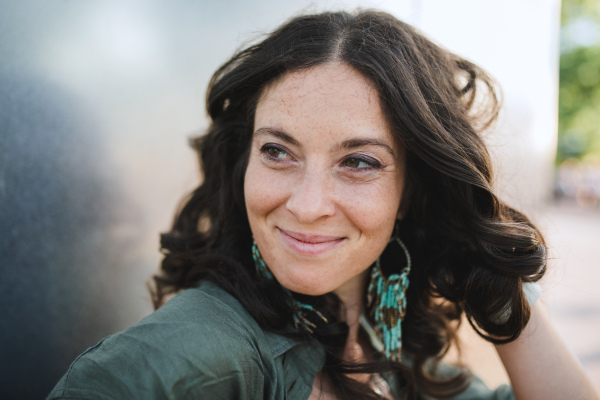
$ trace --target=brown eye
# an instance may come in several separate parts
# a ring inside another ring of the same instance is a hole
[[[270,158],[280,160],[284,159],[289,158],[289,154],[284,150],[274,146],[270,145],[266,145],[260,150]]]
[[[359,168],[359,166],[362,160],[361,160],[354,158],[350,158],[345,161],[345,165],[348,167],[353,168]]]
[[[349,168],[356,169],[370,169],[375,167],[374,163],[372,162],[367,161],[360,158],[349,158],[344,161],[344,166]]]
[[[277,158],[280,156],[281,151],[278,149],[272,147],[267,150],[268,154],[272,157]]]

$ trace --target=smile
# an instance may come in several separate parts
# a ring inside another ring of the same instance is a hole
[[[319,255],[327,252],[333,249],[343,242],[346,238],[337,236],[313,235],[303,234],[296,232],[288,231],[278,228],[278,230],[283,241],[290,249],[297,253],[304,255]]]

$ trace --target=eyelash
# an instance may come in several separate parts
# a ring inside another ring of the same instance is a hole
[[[380,162],[373,158],[360,155],[353,155],[343,159],[341,163],[343,167],[354,171],[358,171],[363,172],[382,169],[384,167]],[[269,160],[275,162],[285,162],[284,160],[273,156],[268,152],[271,150],[275,150],[286,155],[290,156],[290,153],[283,148],[277,145],[271,144],[265,144],[260,150],[263,155]],[[344,164],[351,160],[356,160],[356,161],[365,163],[369,166],[364,168],[350,167]]]

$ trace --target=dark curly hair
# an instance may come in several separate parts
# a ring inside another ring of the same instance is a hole
[[[314,297],[303,296],[301,300],[313,303],[330,316],[330,323],[320,325],[312,335],[324,345],[328,353],[324,369],[343,398],[380,399],[369,387],[347,376],[359,372],[395,372],[404,387],[404,398],[415,398],[418,390],[438,398],[462,392],[470,379],[468,369],[446,379],[435,376],[435,368],[453,341],[462,312],[480,335],[493,343],[507,343],[517,338],[530,318],[530,309],[522,290],[522,283],[539,280],[545,271],[546,257],[543,236],[524,215],[504,203],[494,194],[491,161],[481,134],[497,117],[499,102],[494,81],[479,67],[435,45],[415,29],[386,13],[369,10],[353,12],[330,12],[293,18],[261,41],[240,51],[214,73],[208,89],[206,103],[211,122],[206,134],[190,141],[200,160],[203,182],[187,199],[175,219],[171,230],[160,238],[164,255],[161,274],[154,277],[153,301],[158,308],[169,294],[195,285],[201,280],[211,280],[236,297],[261,326],[281,334],[293,317],[280,286],[257,278],[251,256],[252,235],[246,213],[243,188],[257,102],[264,89],[287,73],[330,62],[346,63],[372,82],[378,92],[383,112],[395,140],[405,152],[406,174],[399,233],[411,251],[414,266],[407,295],[408,307],[403,326],[404,351],[412,361],[411,367],[381,360],[367,364],[344,363],[340,358],[349,327],[336,320],[341,304],[334,294]],[[508,309],[512,310],[507,319],[494,318]],[[399,267],[392,264],[382,266],[388,273]]]

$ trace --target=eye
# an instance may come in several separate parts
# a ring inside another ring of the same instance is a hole
[[[261,151],[267,158],[278,161],[291,158],[289,153],[283,149],[278,146],[272,144],[268,144],[261,147]]]
[[[283,151],[279,149],[272,147],[271,147],[266,150],[268,154],[272,157],[277,158],[283,158],[288,154]]]
[[[343,160],[343,166],[353,169],[365,170],[368,169],[376,169],[381,167],[381,164],[375,160],[355,157],[351,157]]]
[[[355,158],[349,158],[344,161],[344,165],[351,168],[357,168],[361,169],[370,167],[371,165],[366,162],[363,160]]]

